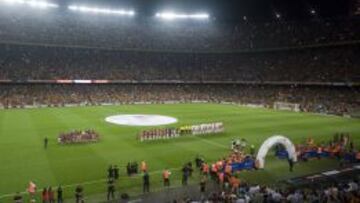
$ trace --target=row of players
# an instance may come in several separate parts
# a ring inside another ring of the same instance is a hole
[[[141,142],[147,140],[153,140],[164,139],[168,139],[178,137],[181,135],[184,135],[184,132],[177,128],[165,128],[163,129],[152,129],[143,131],[139,133],[138,138]]]
[[[140,141],[151,140],[167,139],[174,138],[181,136],[192,135],[200,135],[215,134],[220,133],[224,131],[224,127],[222,122],[218,122],[216,123],[212,123],[196,125],[188,126],[184,126],[177,128],[169,128],[157,129],[153,129],[142,131],[139,133],[138,138]]]
[[[71,132],[67,133],[61,133],[58,138],[58,143],[61,144],[81,143],[97,142],[99,139],[99,134],[93,130],[89,129],[90,130],[82,130],[84,131],[79,130],[75,130]]]

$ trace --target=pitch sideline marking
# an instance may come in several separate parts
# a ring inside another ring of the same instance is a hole
[[[62,188],[68,188],[73,187],[79,185],[90,185],[102,182],[106,182],[107,179],[105,178],[106,179],[101,179],[89,181],[87,181],[80,183],[75,183],[62,186]],[[5,194],[0,196],[0,199],[7,197],[10,197],[16,195],[16,193],[8,193],[10,194]],[[155,171],[149,173],[151,174],[156,174],[162,172],[162,170],[159,170]],[[19,192],[19,194],[28,194],[27,190],[22,192]],[[169,168],[169,170],[176,170],[181,168]],[[138,175],[132,177],[136,178],[134,177],[138,177],[142,174],[136,174]],[[42,192],[40,191],[36,192],[38,193]],[[40,188],[42,187],[37,187]]]
[[[80,183],[71,184],[62,186],[64,188],[68,188],[73,187],[80,184],[81,185],[90,185],[102,182],[104,182],[108,179],[98,179],[100,180],[87,181]],[[197,136],[192,137],[194,138],[204,142],[211,144],[211,145],[223,148],[228,148],[228,147],[222,144],[220,144],[216,142],[207,140]],[[13,196],[17,194],[15,193],[8,193],[10,194],[5,194],[0,196],[0,199],[7,197]],[[151,172],[150,174],[154,174],[162,172],[162,170],[158,170],[158,171]],[[24,192],[18,192],[21,194],[25,194],[29,193],[26,191],[22,191]],[[170,170],[175,170],[180,168],[170,168]],[[141,175],[139,174],[134,177],[138,177]]]
[[[80,184],[81,185],[91,185],[97,183],[104,182],[108,179],[104,178],[103,179],[88,181],[87,181],[80,183],[71,184],[62,186],[64,188],[74,187],[75,186]],[[220,144],[216,142],[207,140],[197,136],[192,137],[201,141],[208,143],[214,146],[221,147],[221,148],[225,148],[227,149],[228,147],[222,144]],[[17,193],[11,193],[9,194],[1,195],[0,198],[1,199],[5,197],[10,197],[15,195]],[[159,173],[163,170],[160,170],[152,172],[149,174],[154,174]],[[25,192],[20,192],[20,194],[26,194],[29,192],[23,191]],[[170,168],[170,170],[176,170],[180,168],[178,168]],[[133,177],[138,177],[141,175],[139,174],[135,176]]]

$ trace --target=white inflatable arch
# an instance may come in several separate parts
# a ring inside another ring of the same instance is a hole
[[[261,146],[258,152],[256,160],[257,160],[258,164],[258,168],[264,168],[265,162],[265,158],[269,150],[275,145],[279,144],[283,145],[288,153],[289,157],[288,158],[295,162],[297,161],[297,158],[295,146],[293,144],[288,138],[280,135],[275,135],[273,136],[268,138]]]

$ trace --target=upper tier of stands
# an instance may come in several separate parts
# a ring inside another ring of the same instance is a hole
[[[0,80],[57,80],[61,79],[108,80],[121,80],[144,81],[165,80],[194,81],[221,81],[230,82],[239,81],[262,82],[266,81],[277,82],[359,82],[360,76],[359,59],[360,45],[349,45],[329,47],[260,52],[236,53],[181,53],[159,52],[125,51],[120,51],[84,48],[55,47],[0,44]]]
[[[360,51],[360,21],[353,19],[336,19],[330,20],[318,19],[311,21],[294,23],[281,21],[264,23],[258,23],[245,21],[236,23],[221,23],[214,20],[203,22],[166,22],[155,19],[122,18],[114,16],[90,15],[74,13],[65,10],[53,11],[42,10],[22,12],[20,7],[0,7],[0,80],[21,80],[91,79],[110,80],[152,81],[158,80],[173,81],[219,81],[232,82],[236,81],[259,82],[358,82],[360,77],[360,59],[357,55]]]

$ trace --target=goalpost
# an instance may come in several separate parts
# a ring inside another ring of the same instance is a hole
[[[300,112],[300,104],[296,103],[282,102],[274,102],[273,108],[279,110],[286,110],[291,111]]]

